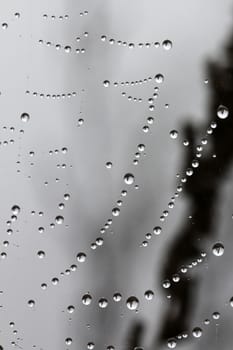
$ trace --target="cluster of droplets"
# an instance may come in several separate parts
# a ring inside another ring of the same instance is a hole
[[[141,143],[142,144],[138,144],[137,148],[137,152],[134,155],[133,163],[134,165],[138,165],[139,163],[139,161],[142,155],[146,156],[146,153],[144,152],[145,150],[145,145]]]
[[[8,29],[9,25],[9,22],[3,22],[1,25],[2,29],[4,30]],[[14,15],[14,19],[19,19],[20,17],[20,13],[19,12],[15,12]]]
[[[140,85],[144,85],[145,84],[153,81],[153,77],[151,76],[147,77],[149,78],[139,79],[141,80],[127,81],[123,81],[119,82],[115,81],[112,85],[115,87],[128,87],[132,86],[131,87]]]
[[[175,273],[170,277],[172,278],[166,278],[162,283],[162,285],[163,289],[167,291],[167,298],[171,300],[172,296],[169,292],[170,288],[171,288],[172,284],[176,284],[180,282],[182,280],[182,276],[187,274],[190,270],[192,270],[197,267],[202,263],[204,262],[207,255],[205,252],[201,252],[199,257],[198,257],[189,263],[185,265],[183,265],[179,268],[178,269],[177,273]],[[149,240],[148,235],[152,236],[150,235],[152,234],[147,234],[147,240],[148,238]],[[157,231],[159,231],[161,229],[157,227]]]
[[[211,318],[213,321],[217,321],[219,320],[221,315],[220,314],[220,313],[216,311],[214,312],[213,312],[210,318],[206,318],[203,322],[203,326],[201,326],[196,326],[192,328],[191,332],[189,332],[185,331],[179,334],[175,337],[168,339],[167,343],[167,347],[170,349],[174,349],[180,341],[184,340],[192,336],[193,339],[199,339],[202,337],[203,333],[204,332],[203,327],[204,326],[209,326],[211,322]],[[215,324],[218,325],[218,324],[219,323]]]
[[[208,136],[212,134],[214,130],[217,126],[217,123],[214,121],[212,121],[206,132],[206,136],[201,140],[201,144],[196,146],[196,151],[195,156],[192,160],[191,162],[191,166],[189,167],[185,170],[185,174],[181,177],[181,179],[176,188],[176,192],[174,194],[170,199],[170,200],[168,204],[168,208],[164,210],[160,217],[160,222],[164,222],[167,218],[169,214],[169,209],[173,209],[175,205],[175,201],[179,196],[179,195],[183,190],[183,185],[188,182],[188,178],[192,176],[199,166],[199,160],[202,156],[202,153],[205,147],[208,143]],[[172,130],[170,135],[172,138],[176,138],[178,136],[178,132],[176,130]],[[148,239],[149,238],[145,237],[146,239],[142,242],[141,246],[146,247],[148,246]],[[160,228],[159,232],[161,233],[162,232],[162,228],[160,226],[156,226]],[[185,140],[185,145],[188,146],[189,142]],[[177,178],[180,178],[180,174],[176,174]]]
[[[127,96],[126,93],[127,92],[123,92],[122,91],[121,96],[126,97],[127,97],[127,99],[128,101],[137,102],[142,102],[143,100],[143,98],[140,98],[134,97],[130,95]]]
[[[139,299],[135,296],[131,296],[127,298],[126,297],[125,303],[127,308],[131,311],[137,311],[139,307],[140,304]],[[86,306],[90,306],[93,302],[93,298],[89,292],[86,292],[82,297],[82,304]],[[109,304],[109,300],[104,297],[100,297],[97,302],[99,307],[99,308],[103,309],[107,308]],[[151,290],[147,290],[144,292],[144,296],[145,300],[149,301],[153,300],[154,296],[154,292]],[[116,291],[113,295],[112,300],[117,303],[118,303],[123,300],[122,299],[122,294]],[[74,307],[71,309],[74,310]],[[68,312],[70,311],[67,308]]]
[[[31,95],[35,97],[39,97],[43,99],[51,99],[56,100],[68,98],[75,97],[77,96],[77,92],[74,91],[72,92],[65,93],[55,94],[40,92],[26,90],[26,95]]]
[[[4,136],[2,137],[4,137],[2,141],[0,141],[0,146],[4,146],[13,145],[15,142],[15,137],[12,137],[10,135],[12,135],[14,132],[14,136],[15,136],[16,130],[19,133],[19,138],[21,138],[21,135],[24,134],[24,130],[22,129],[15,130],[17,129],[14,129],[16,128],[12,126],[10,127],[4,126],[3,128],[4,132]],[[5,137],[5,132],[9,132],[9,138],[9,139],[6,140]]]
[[[124,41],[120,40],[117,40],[113,38],[107,38],[107,36],[106,35],[102,35],[100,38],[102,42],[105,42],[109,44],[110,45],[115,45],[115,44],[119,46],[126,47],[130,49],[139,48],[158,48],[161,46],[166,50],[166,51],[171,49],[172,47],[172,42],[169,40],[164,40],[162,43],[162,45],[157,41],[155,42],[141,42],[137,43]]]
[[[13,230],[12,226],[18,219],[19,213],[20,215],[21,210],[20,206],[15,204],[11,208],[11,215],[10,219],[6,221],[7,228],[6,232],[8,236],[11,236],[13,234]],[[3,245],[5,249],[0,253],[0,257],[3,261],[4,260],[7,258],[6,248],[10,245],[9,239],[3,241]]]
[[[115,86],[115,87],[119,86],[123,86],[127,87],[137,85],[141,85],[144,83],[150,82],[154,80],[158,84],[160,84],[164,82],[164,75],[160,73],[157,74],[153,77],[155,78],[150,77],[143,80],[128,82],[129,81],[121,82],[114,82],[112,85],[111,83],[109,80],[104,80],[103,82],[103,86],[106,87],[106,88],[111,86],[111,85]]]
[[[53,43],[50,41],[44,41],[43,39],[39,39],[39,44],[44,45],[47,47],[52,47],[56,49],[58,51],[62,50],[66,53],[76,52],[75,53],[77,54],[82,53],[82,54],[86,52],[86,49],[84,48],[74,48],[70,45],[62,45],[59,43]]]
[[[19,342],[23,340],[20,336],[19,338],[18,332],[19,332],[17,328],[15,326],[15,322],[11,321],[9,322],[9,326],[12,330],[13,336],[17,336],[17,338],[16,339],[11,341],[11,344],[12,346],[21,348],[21,345],[20,347]],[[0,350],[3,350],[3,348],[0,344]]]
[[[69,15],[68,14],[56,16],[57,15],[49,15],[45,13],[44,15],[43,13],[43,17],[44,19],[59,20],[65,20],[69,19]]]

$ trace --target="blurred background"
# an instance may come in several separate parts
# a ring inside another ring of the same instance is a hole
[[[232,271],[233,156],[233,98],[233,0],[190,0],[126,1],[118,0],[79,1],[69,0],[49,1],[9,0],[0,4],[1,27],[0,102],[1,201],[0,300],[0,343],[3,349],[12,348],[50,350],[72,349],[145,350],[174,348],[192,350],[207,349],[232,349],[233,294]]]

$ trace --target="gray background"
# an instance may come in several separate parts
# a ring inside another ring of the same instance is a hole
[[[142,319],[147,327],[142,346],[150,349],[159,330],[163,313],[169,303],[160,289],[160,269],[167,257],[167,249],[184,217],[188,216],[186,199],[181,197],[166,222],[165,229],[159,238],[155,237],[147,248],[139,247],[146,233],[160,223],[159,218],[176,188],[176,173],[182,171],[182,158],[185,151],[183,144],[182,125],[188,119],[204,133],[206,129],[205,120],[209,94],[205,66],[208,59],[223,60],[223,47],[232,28],[232,0],[206,0],[106,1],[53,1],[0,1],[1,22],[8,22],[8,29],[0,29],[1,51],[0,77],[1,141],[14,139],[14,144],[1,145],[1,179],[0,183],[1,233],[2,241],[10,239],[10,246],[1,250],[7,252],[7,258],[0,261],[1,281],[0,340],[5,349],[10,349],[12,340],[24,349],[31,349],[34,344],[39,349],[85,349],[88,342],[93,340],[96,349],[103,349],[112,344],[117,349],[125,349],[127,334],[133,321]],[[222,190],[222,198],[214,239],[206,242],[206,250],[209,254],[208,262],[194,272],[201,278],[199,293],[192,298],[196,310],[192,315],[192,326],[199,325],[216,310],[223,314],[219,326],[212,325],[205,329],[200,340],[193,340],[177,347],[187,349],[218,349],[224,338],[225,350],[232,349],[232,309],[225,306],[232,292],[231,269],[231,249],[226,250],[220,262],[211,255],[211,247],[216,237],[225,241],[228,247],[232,247],[231,226],[232,187],[230,174]],[[127,187],[122,180],[126,172],[133,172],[138,189],[130,188],[121,208],[121,213],[104,237],[104,245],[96,250],[90,249],[90,244],[100,235],[99,231],[109,217],[122,189]],[[161,72],[165,77],[153,112],[149,112],[147,100],[156,85],[154,81],[134,87],[114,87],[112,82],[143,79]],[[168,52],[161,48],[128,48],[100,41],[101,35],[129,42],[152,42],[170,39],[174,47]],[[76,91],[78,96],[59,100],[47,99],[24,94],[26,90],[55,94]],[[58,276],[74,262],[78,251],[85,251],[89,258],[68,276]],[[17,221],[12,223],[13,235],[8,238],[6,221],[12,216],[11,207],[16,204],[21,208]],[[137,167],[132,162],[138,143],[146,143],[146,156],[141,158]],[[130,295],[136,295],[140,301],[139,313],[127,309],[125,301]],[[65,46],[71,44],[73,50],[69,53],[38,43],[40,39]],[[148,116],[155,116],[155,121],[148,134],[143,133],[142,128]],[[143,103],[131,102],[121,96],[122,91],[144,99]],[[81,298],[88,290],[94,298],[90,307],[82,305]],[[57,16],[68,14],[70,18],[62,21],[42,18],[44,13]],[[53,228],[49,226],[58,214],[64,215],[64,223]],[[57,208],[65,192],[71,196],[63,211]],[[152,302],[145,301],[143,294],[149,288],[156,294]],[[99,297],[109,298],[109,306],[103,310],[98,307]],[[117,291],[122,292],[122,302],[117,304],[112,301],[112,294]],[[19,117],[24,111],[30,114],[29,123],[23,123]],[[67,146],[68,152],[49,155],[49,150],[60,149]],[[78,44],[74,39],[86,31],[90,34]],[[179,130],[177,140],[170,139],[169,132],[173,129]],[[41,261],[36,255],[38,250],[44,250],[47,256]],[[74,305],[76,309],[72,316],[66,312],[67,305]],[[12,320],[19,334],[13,335],[9,324]],[[86,52],[78,55],[73,51],[77,47],[84,47]],[[32,310],[26,304],[30,298],[37,302]],[[56,287],[51,284],[52,277],[59,277],[60,281]],[[110,88],[104,88],[102,83],[107,78],[111,83]],[[46,291],[41,290],[40,285],[43,281],[49,284]],[[67,337],[74,339],[71,346],[64,345]],[[84,125],[77,127],[78,118],[84,118]],[[104,166],[109,160],[114,164],[110,170]],[[67,163],[66,169],[57,168],[57,164]],[[44,233],[37,232],[40,225],[45,227]],[[79,13],[86,10],[89,14],[81,17]],[[20,13],[20,19],[14,17],[15,11]],[[36,152],[34,157],[29,156],[30,151]],[[43,217],[37,214],[43,210]]]

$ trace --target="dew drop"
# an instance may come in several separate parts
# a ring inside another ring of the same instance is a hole
[[[151,290],[147,290],[144,294],[146,300],[152,300],[154,296],[154,292]]]
[[[220,105],[217,110],[217,116],[221,119],[226,119],[229,115],[229,109],[223,105]]]
[[[81,252],[79,254],[78,252],[76,259],[77,257],[77,261],[83,263],[81,262],[85,262],[86,258],[86,254]]]
[[[92,301],[92,298],[90,294],[87,293],[83,295],[82,299],[82,303],[87,306],[88,305],[90,305]]]
[[[132,185],[133,184],[135,179],[133,174],[129,173],[125,174],[124,178],[124,182],[128,185]]]
[[[224,253],[224,247],[222,243],[218,243],[214,244],[214,245],[212,249],[212,253],[216,256],[218,257],[223,255]]]
[[[67,308],[68,313],[73,313],[75,309],[76,308],[72,305],[69,305]]]
[[[193,336],[196,338],[200,338],[202,335],[202,329],[199,327],[195,327],[192,331]]]
[[[109,87],[110,86],[110,82],[107,80],[106,79],[103,83],[104,87]]]
[[[120,209],[116,207],[112,209],[112,215],[115,216],[115,217],[120,215]]]
[[[106,308],[108,306],[108,302],[106,298],[103,298],[99,299],[99,300],[98,304],[100,308]]]
[[[170,136],[172,139],[176,139],[178,135],[178,132],[175,130],[171,130],[170,132]]]
[[[65,344],[69,346],[70,345],[72,344],[72,338],[66,338],[65,343]]]
[[[166,50],[170,50],[172,47],[172,42],[169,40],[164,40],[162,44],[163,48]]]
[[[28,122],[30,118],[29,114],[27,113],[22,113],[20,119],[21,117],[21,121],[26,122]]]
[[[139,305],[139,301],[138,300],[135,296],[132,296],[128,298],[126,302],[126,304],[129,310],[135,310],[137,309]]]
[[[57,216],[55,219],[55,220],[57,224],[61,224],[65,221],[64,220],[63,216]]]

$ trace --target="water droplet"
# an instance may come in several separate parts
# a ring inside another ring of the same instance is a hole
[[[78,253],[76,257],[78,262],[82,262],[80,263],[85,262],[86,258],[86,254],[81,252],[79,253]]]
[[[22,113],[20,119],[21,117],[21,121],[26,122],[28,122],[30,118],[29,114],[27,113]]]
[[[90,294],[87,293],[83,295],[82,299],[82,303],[85,305],[90,305],[92,301],[92,298]]]
[[[159,235],[160,234],[162,230],[161,227],[157,226],[153,228],[153,231],[155,235]]]
[[[72,344],[72,338],[66,338],[65,342],[67,346],[68,344],[68,346]]]
[[[200,338],[202,335],[202,329],[199,327],[195,327],[192,331],[193,336],[196,338]]]
[[[128,174],[125,174],[124,178],[124,182],[128,185],[129,185],[133,184],[135,179],[134,180],[134,175],[130,173],[126,173]]]
[[[110,86],[110,82],[107,80],[106,79],[103,83],[104,87],[109,87]]]
[[[152,300],[154,296],[154,292],[151,290],[147,290],[144,294],[145,298],[148,300]]]
[[[172,139],[176,139],[178,135],[178,132],[175,130],[171,130],[170,132],[170,136]]]
[[[168,340],[167,344],[168,348],[172,349],[176,348],[177,342],[174,338],[172,338]]]
[[[233,297],[231,297],[231,299],[229,301],[231,307],[233,307]]]
[[[11,210],[14,215],[18,215],[20,212],[20,207],[17,205],[13,205],[15,206],[12,206]]]
[[[121,294],[117,292],[115,294],[114,292],[113,299],[115,302],[119,302],[122,298]]]
[[[73,313],[75,309],[76,308],[72,305],[69,305],[67,308],[68,313]]]
[[[224,247],[222,243],[218,243],[214,244],[214,245],[212,249],[213,254],[216,256],[218,256],[218,257],[223,255],[224,253]]]
[[[166,50],[170,50],[172,47],[172,42],[169,40],[164,40],[162,44],[163,48]]]
[[[38,250],[37,255],[40,259],[43,259],[45,256],[45,252],[43,251],[39,251]]]
[[[106,308],[108,306],[108,302],[106,298],[103,298],[99,299],[99,300],[98,304],[100,308]]]
[[[65,46],[64,49],[66,53],[70,53],[71,51],[71,47],[69,46]]]
[[[28,306],[32,308],[33,307],[35,306],[35,301],[33,300],[29,300],[28,302]]]
[[[120,214],[120,209],[116,207],[112,209],[112,215],[115,216],[119,216]]]
[[[155,81],[158,83],[162,83],[164,80],[164,76],[161,74],[157,74],[155,77]]]
[[[57,224],[61,224],[65,221],[64,220],[63,216],[57,216],[55,219],[55,220]]]
[[[221,119],[226,119],[229,115],[229,109],[223,105],[220,105],[217,110],[217,116]]]
[[[107,162],[106,164],[106,168],[109,169],[113,168],[112,167],[112,162]]]
[[[135,310],[137,309],[139,305],[139,301],[138,300],[135,296],[132,296],[128,298],[126,302],[126,304],[129,310]]]

